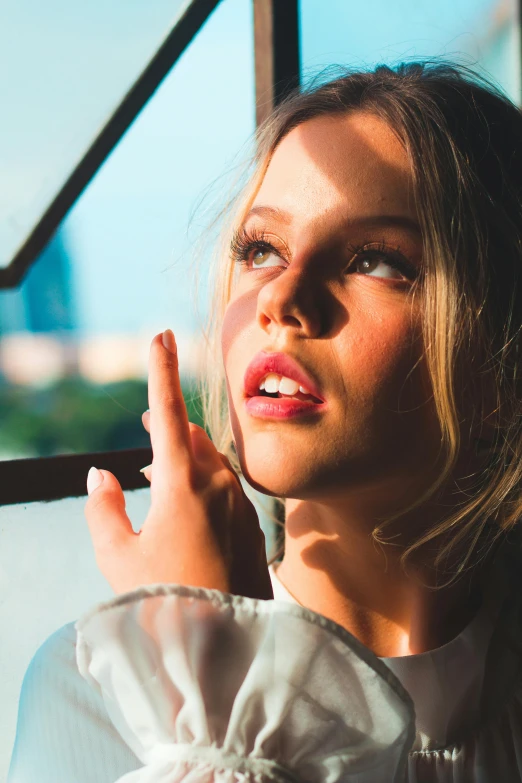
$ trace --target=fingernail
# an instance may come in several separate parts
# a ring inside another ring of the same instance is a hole
[[[152,467],[152,464],[145,466],[144,468],[140,469],[140,472],[144,473],[147,469]]]
[[[174,335],[172,330],[168,329],[163,332],[162,339],[163,344],[166,349],[170,352],[174,354],[176,353],[176,345]]]
[[[88,473],[87,480],[87,491],[89,495],[100,486],[103,481],[103,474],[95,467],[91,467]]]

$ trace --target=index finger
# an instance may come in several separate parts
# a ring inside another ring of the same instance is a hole
[[[192,449],[188,417],[180,382],[177,349],[173,332],[169,329],[154,338],[151,345],[149,364],[149,376],[148,389],[150,416],[150,432],[153,455],[153,464],[162,466],[160,471],[152,469],[156,486],[162,475],[168,476],[175,468],[187,463],[192,457]]]

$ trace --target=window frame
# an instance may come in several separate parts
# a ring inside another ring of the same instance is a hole
[[[191,0],[181,12],[168,35],[124,97],[76,167],[70,174],[55,198],[45,210],[23,244],[7,266],[0,269],[0,290],[18,286],[29,269],[58,228],[68,212],[150,98],[221,0]]]

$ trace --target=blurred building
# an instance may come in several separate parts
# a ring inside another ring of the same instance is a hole
[[[74,260],[69,248],[66,233],[63,229],[56,234],[30,269],[19,288],[15,290],[0,291],[0,382],[36,386],[44,386],[66,376],[78,374],[93,383],[109,383],[131,378],[147,378],[150,342],[154,333],[150,328],[137,328],[133,333],[115,332],[103,334],[86,333],[80,328],[74,278]],[[190,332],[183,333],[178,331],[177,336],[181,373],[194,377],[199,374],[202,357],[200,340]]]
[[[31,267],[19,288],[0,293],[0,374],[4,380],[26,383],[46,381],[58,376],[77,373],[78,361],[75,335],[76,325],[76,312],[72,276],[72,265],[64,231],[58,231],[50,241],[38,259]],[[16,361],[9,361],[10,354]]]
[[[26,328],[33,333],[56,333],[71,332],[76,328],[75,305],[75,298],[72,283],[72,265],[63,230],[56,233],[28,273],[23,289],[26,319]]]
[[[43,251],[38,259],[30,268],[20,287],[15,291],[10,290],[0,293],[0,335],[27,331],[35,333],[69,333],[76,328],[75,299],[72,282],[72,265],[64,230],[57,232]]]

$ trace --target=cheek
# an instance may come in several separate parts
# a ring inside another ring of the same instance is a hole
[[[388,312],[384,319],[362,321],[357,329],[353,329],[351,345],[345,349],[350,352],[357,370],[355,377],[347,378],[347,384],[357,387],[361,394],[367,394],[368,398],[379,399],[386,397],[390,400],[400,398],[400,407],[411,401],[419,402],[426,399],[426,390],[420,366],[413,370],[422,352],[422,341],[419,327],[412,324],[411,313],[404,314]]]
[[[221,339],[222,354],[227,378],[231,369],[230,365],[233,359],[233,350],[247,334],[255,322],[257,309],[257,294],[254,290],[237,297],[229,303],[225,315],[222,326]],[[248,362],[252,357],[249,357],[245,360]]]

